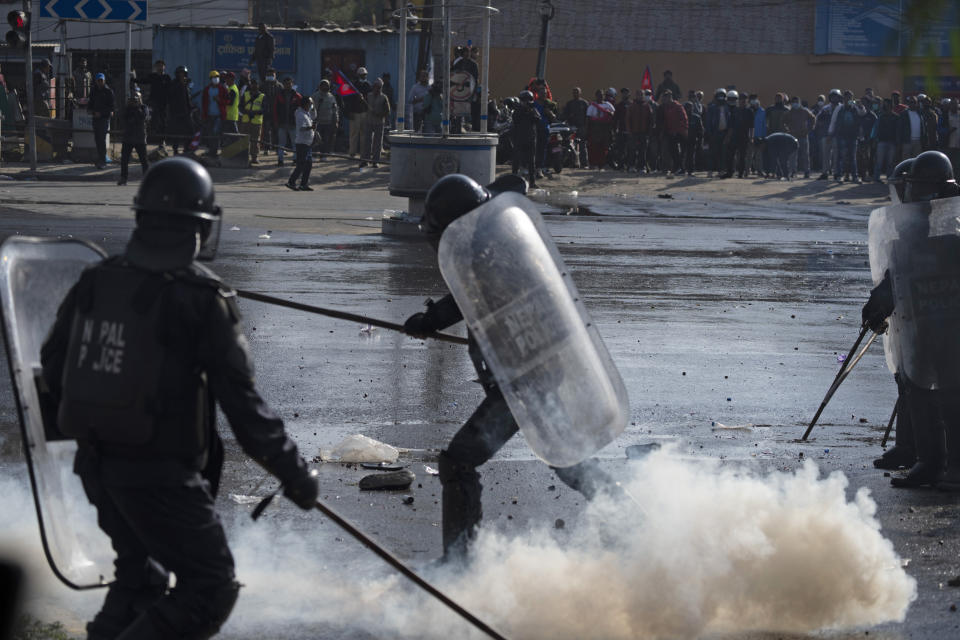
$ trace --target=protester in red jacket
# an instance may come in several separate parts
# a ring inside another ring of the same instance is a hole
[[[218,71],[214,70],[209,73],[210,82],[204,90],[202,94],[202,111],[203,119],[207,120],[213,117],[219,117],[222,122],[226,117],[226,106],[229,99],[228,93],[226,87],[220,83],[220,75]],[[215,101],[219,116],[216,116],[210,103],[212,97]]]
[[[688,133],[688,121],[686,112],[679,102],[674,102],[672,92],[668,90],[663,93],[659,110],[662,115],[662,121],[664,126],[663,139],[672,159],[671,167],[673,171],[678,173],[682,172],[681,155],[681,146]]]
[[[637,172],[643,174],[647,172],[647,161],[648,145],[655,126],[655,109],[652,97],[651,91],[648,89],[638,92],[638,98],[630,106],[627,113],[627,123],[631,136],[631,144],[628,148],[628,168],[635,165]]]

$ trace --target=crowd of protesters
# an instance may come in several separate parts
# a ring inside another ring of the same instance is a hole
[[[957,99],[934,100],[923,93],[902,98],[899,90],[886,97],[878,96],[868,87],[858,99],[852,90],[834,89],[809,101],[780,92],[764,107],[759,94],[733,89],[716,89],[712,100],[705,104],[703,91],[688,90],[685,101],[669,70],[655,90],[597,89],[591,102],[583,97],[581,88],[573,88],[572,97],[562,108],[554,101],[544,80],[534,80],[520,96],[535,104],[540,127],[560,120],[577,127],[578,166],[674,175],[706,172],[707,177],[727,178],[755,176],[788,180],[799,176],[850,182],[877,181],[890,175],[898,161],[932,149],[944,151],[956,165],[960,155],[960,113]],[[534,154],[538,177],[546,168],[546,155],[539,137]],[[515,131],[514,142],[525,149],[530,143],[527,124]]]
[[[578,87],[561,107],[543,79],[532,79],[519,95],[488,104],[487,117],[493,131],[507,123],[515,172],[526,166],[532,183],[547,170],[549,126],[560,121],[575,127],[576,167],[674,175],[705,173],[707,177],[819,178],[858,183],[888,177],[900,160],[932,149],[944,151],[956,167],[960,165],[960,112],[957,99],[934,100],[922,93],[901,98],[899,90],[884,98],[867,88],[858,99],[852,90],[833,89],[810,100],[780,92],[769,101],[763,96],[736,88],[717,89],[708,103],[702,91],[690,89],[685,97],[670,71],[655,89],[596,89],[589,101]],[[273,65],[273,36],[260,24],[250,68],[206,71],[206,85],[197,90],[186,66],[177,67],[171,79],[163,60],[157,60],[152,73],[141,80],[130,78],[130,100],[118,111],[103,72],[94,74],[83,59],[73,74],[72,94],[84,101],[91,113],[100,167],[106,157],[105,140],[111,118],[117,115],[124,128],[121,183],[126,181],[126,165],[134,149],[144,164],[146,136],[164,152],[169,143],[174,154],[206,146],[208,155],[217,157],[224,134],[246,134],[249,138],[249,163],[257,166],[263,153],[275,154],[277,166],[284,166],[286,155],[293,151],[297,178],[306,182],[315,151],[323,160],[338,144],[363,167],[380,163],[385,133],[394,124],[394,97],[388,73],[371,80],[363,66],[339,70],[324,69],[314,91],[301,88],[292,76],[279,76]],[[406,94],[404,113],[407,127],[425,134],[440,134],[445,102],[442,82],[430,82],[427,70],[421,70]],[[450,73],[463,72],[473,77],[474,87],[469,116],[451,116],[450,133],[480,126],[478,47],[457,47]],[[34,74],[36,113],[48,112],[49,63],[43,60]],[[303,104],[311,129],[304,132]]]
[[[367,69],[353,65],[345,71],[325,69],[314,90],[300,88],[292,76],[280,76],[272,65],[274,54],[273,37],[262,24],[249,65],[257,70],[256,77],[248,66],[237,70],[219,69],[205,71],[205,85],[198,87],[186,66],[178,66],[170,77],[164,60],[157,60],[151,73],[140,79],[130,77],[128,103],[117,108],[115,93],[104,73],[93,73],[83,58],[70,79],[71,106],[84,105],[92,117],[98,169],[107,162],[106,141],[111,122],[122,127],[121,184],[126,184],[129,158],[135,149],[145,170],[147,141],[157,145],[160,155],[166,155],[168,144],[174,155],[205,147],[207,157],[218,158],[225,134],[246,134],[249,138],[249,164],[258,165],[263,154],[275,154],[277,166],[284,166],[287,154],[293,153],[295,172],[288,185],[299,179],[302,190],[309,190],[308,180],[314,151],[322,158],[334,151],[338,136],[348,140],[345,151],[359,162],[360,167],[380,165],[385,131],[392,121],[393,93],[388,72],[369,81]],[[49,61],[40,62],[33,78],[36,91],[34,110],[38,115],[49,113]],[[309,122],[310,131],[303,131],[304,115]],[[298,112],[306,105],[305,115]]]

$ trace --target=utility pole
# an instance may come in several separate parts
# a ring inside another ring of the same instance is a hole
[[[32,19],[32,0],[23,0],[23,10],[29,21],[29,27],[26,31],[25,66],[26,89],[28,106],[27,113],[27,139],[29,146],[30,175],[35,175],[37,171],[37,156],[36,129],[33,76],[32,35],[33,24]]]
[[[124,100],[123,105],[125,105],[132,94],[131,85],[132,59],[132,22],[128,21],[126,24],[125,62],[125,82],[122,93]]]

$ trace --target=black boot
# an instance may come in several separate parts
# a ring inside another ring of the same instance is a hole
[[[907,403],[910,408],[910,415],[913,428],[918,461],[905,476],[891,478],[891,486],[899,488],[913,488],[936,485],[943,471],[945,449],[944,430],[932,392],[913,387],[907,393]]]
[[[551,467],[556,474],[566,485],[582,494],[589,500],[594,499],[598,494],[603,493],[610,495],[619,495],[622,491],[610,475],[600,468],[596,460],[591,458],[570,467],[561,468],[557,467]]]
[[[960,401],[944,399],[944,403],[940,410],[945,424],[946,450],[946,467],[937,485],[938,490],[953,492],[960,492]],[[942,396],[954,392],[939,392]]]
[[[481,499],[482,487],[478,473],[475,468],[451,459],[444,450],[439,457],[439,475],[442,486],[442,532],[444,553],[443,562],[463,560],[466,556],[468,544],[476,536],[476,528],[482,519],[482,506]]]

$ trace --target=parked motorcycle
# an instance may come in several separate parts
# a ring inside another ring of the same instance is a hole
[[[549,125],[548,142],[548,164],[556,174],[561,173],[563,167],[571,168],[575,166],[577,153],[573,142],[577,129],[573,126],[562,122]]]

